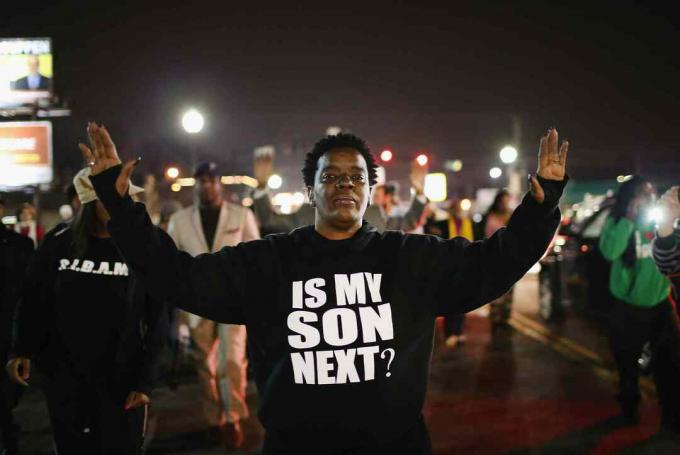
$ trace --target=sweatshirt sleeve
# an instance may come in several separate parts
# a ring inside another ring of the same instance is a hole
[[[655,262],[661,273],[668,275],[680,273],[680,229],[675,229],[673,233],[666,237],[662,237],[656,236],[653,242],[653,247],[652,251]]]
[[[132,389],[150,396],[158,376],[159,366],[162,352],[168,331],[169,323],[169,314],[167,306],[149,296],[145,300],[146,304],[144,321],[143,322],[143,349],[140,356],[137,369],[138,375]]]
[[[635,226],[633,222],[626,218],[620,218],[617,223],[613,218],[609,217],[606,222],[599,239],[599,248],[603,256],[610,261],[614,261],[622,255],[626,249],[631,235],[633,234]]]
[[[252,242],[242,243],[234,247],[226,247],[215,253],[202,254],[194,257],[183,251],[179,251],[170,237],[152,224],[143,204],[133,202],[129,196],[120,197],[115,188],[115,181],[121,170],[121,165],[111,168],[91,178],[95,191],[111,217],[108,227],[111,235],[126,261],[154,299],[166,302],[199,316],[223,323],[240,324],[245,323],[243,304],[248,301],[248,276],[257,271],[251,271],[248,252]]]
[[[429,241],[436,242],[437,256],[431,275],[439,277],[434,284],[437,315],[447,315],[468,312],[485,304],[504,294],[543,256],[553,237],[560,221],[560,212],[557,206],[567,180],[566,176],[564,181],[539,180],[546,194],[546,198],[540,205],[528,192],[512,215],[507,226],[498,230],[489,238],[481,241],[471,242],[461,237],[445,240],[432,237]]]

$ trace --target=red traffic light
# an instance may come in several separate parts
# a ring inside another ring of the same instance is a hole
[[[419,154],[416,159],[417,163],[421,166],[426,166],[429,160],[428,156],[425,154]]]
[[[388,149],[384,150],[383,150],[380,155],[380,159],[384,162],[388,162],[392,160],[393,156],[393,153]]]

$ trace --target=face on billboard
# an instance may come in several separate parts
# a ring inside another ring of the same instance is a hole
[[[0,39],[0,107],[10,107],[31,104],[42,98],[48,98],[52,92],[53,72],[51,42],[49,38],[38,38],[32,39],[13,38],[11,39]]]

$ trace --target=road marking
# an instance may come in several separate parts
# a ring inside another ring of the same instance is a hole
[[[618,373],[613,369],[606,367],[603,359],[594,352],[586,347],[570,339],[554,334],[548,327],[525,316],[517,312],[513,312],[512,316],[509,323],[514,329],[527,336],[549,347],[555,351],[572,360],[589,362],[594,372],[599,378],[616,386],[618,385]],[[648,377],[640,377],[640,391],[644,399],[655,399],[656,395],[656,390],[653,382]]]

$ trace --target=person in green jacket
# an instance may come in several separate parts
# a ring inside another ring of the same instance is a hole
[[[603,256],[612,263],[609,286],[614,302],[609,318],[610,324],[609,336],[611,349],[619,372],[619,391],[618,398],[625,424],[639,424],[638,406],[640,399],[638,379],[639,373],[638,361],[645,343],[650,342],[652,349],[652,367],[662,413],[662,428],[680,433],[680,390],[676,387],[680,380],[680,337],[672,305],[668,298],[670,289],[668,279],[658,271],[651,253],[654,226],[648,211],[654,200],[654,190],[651,184],[641,177],[635,176],[622,184],[616,196],[616,202],[599,238],[599,247]]]

